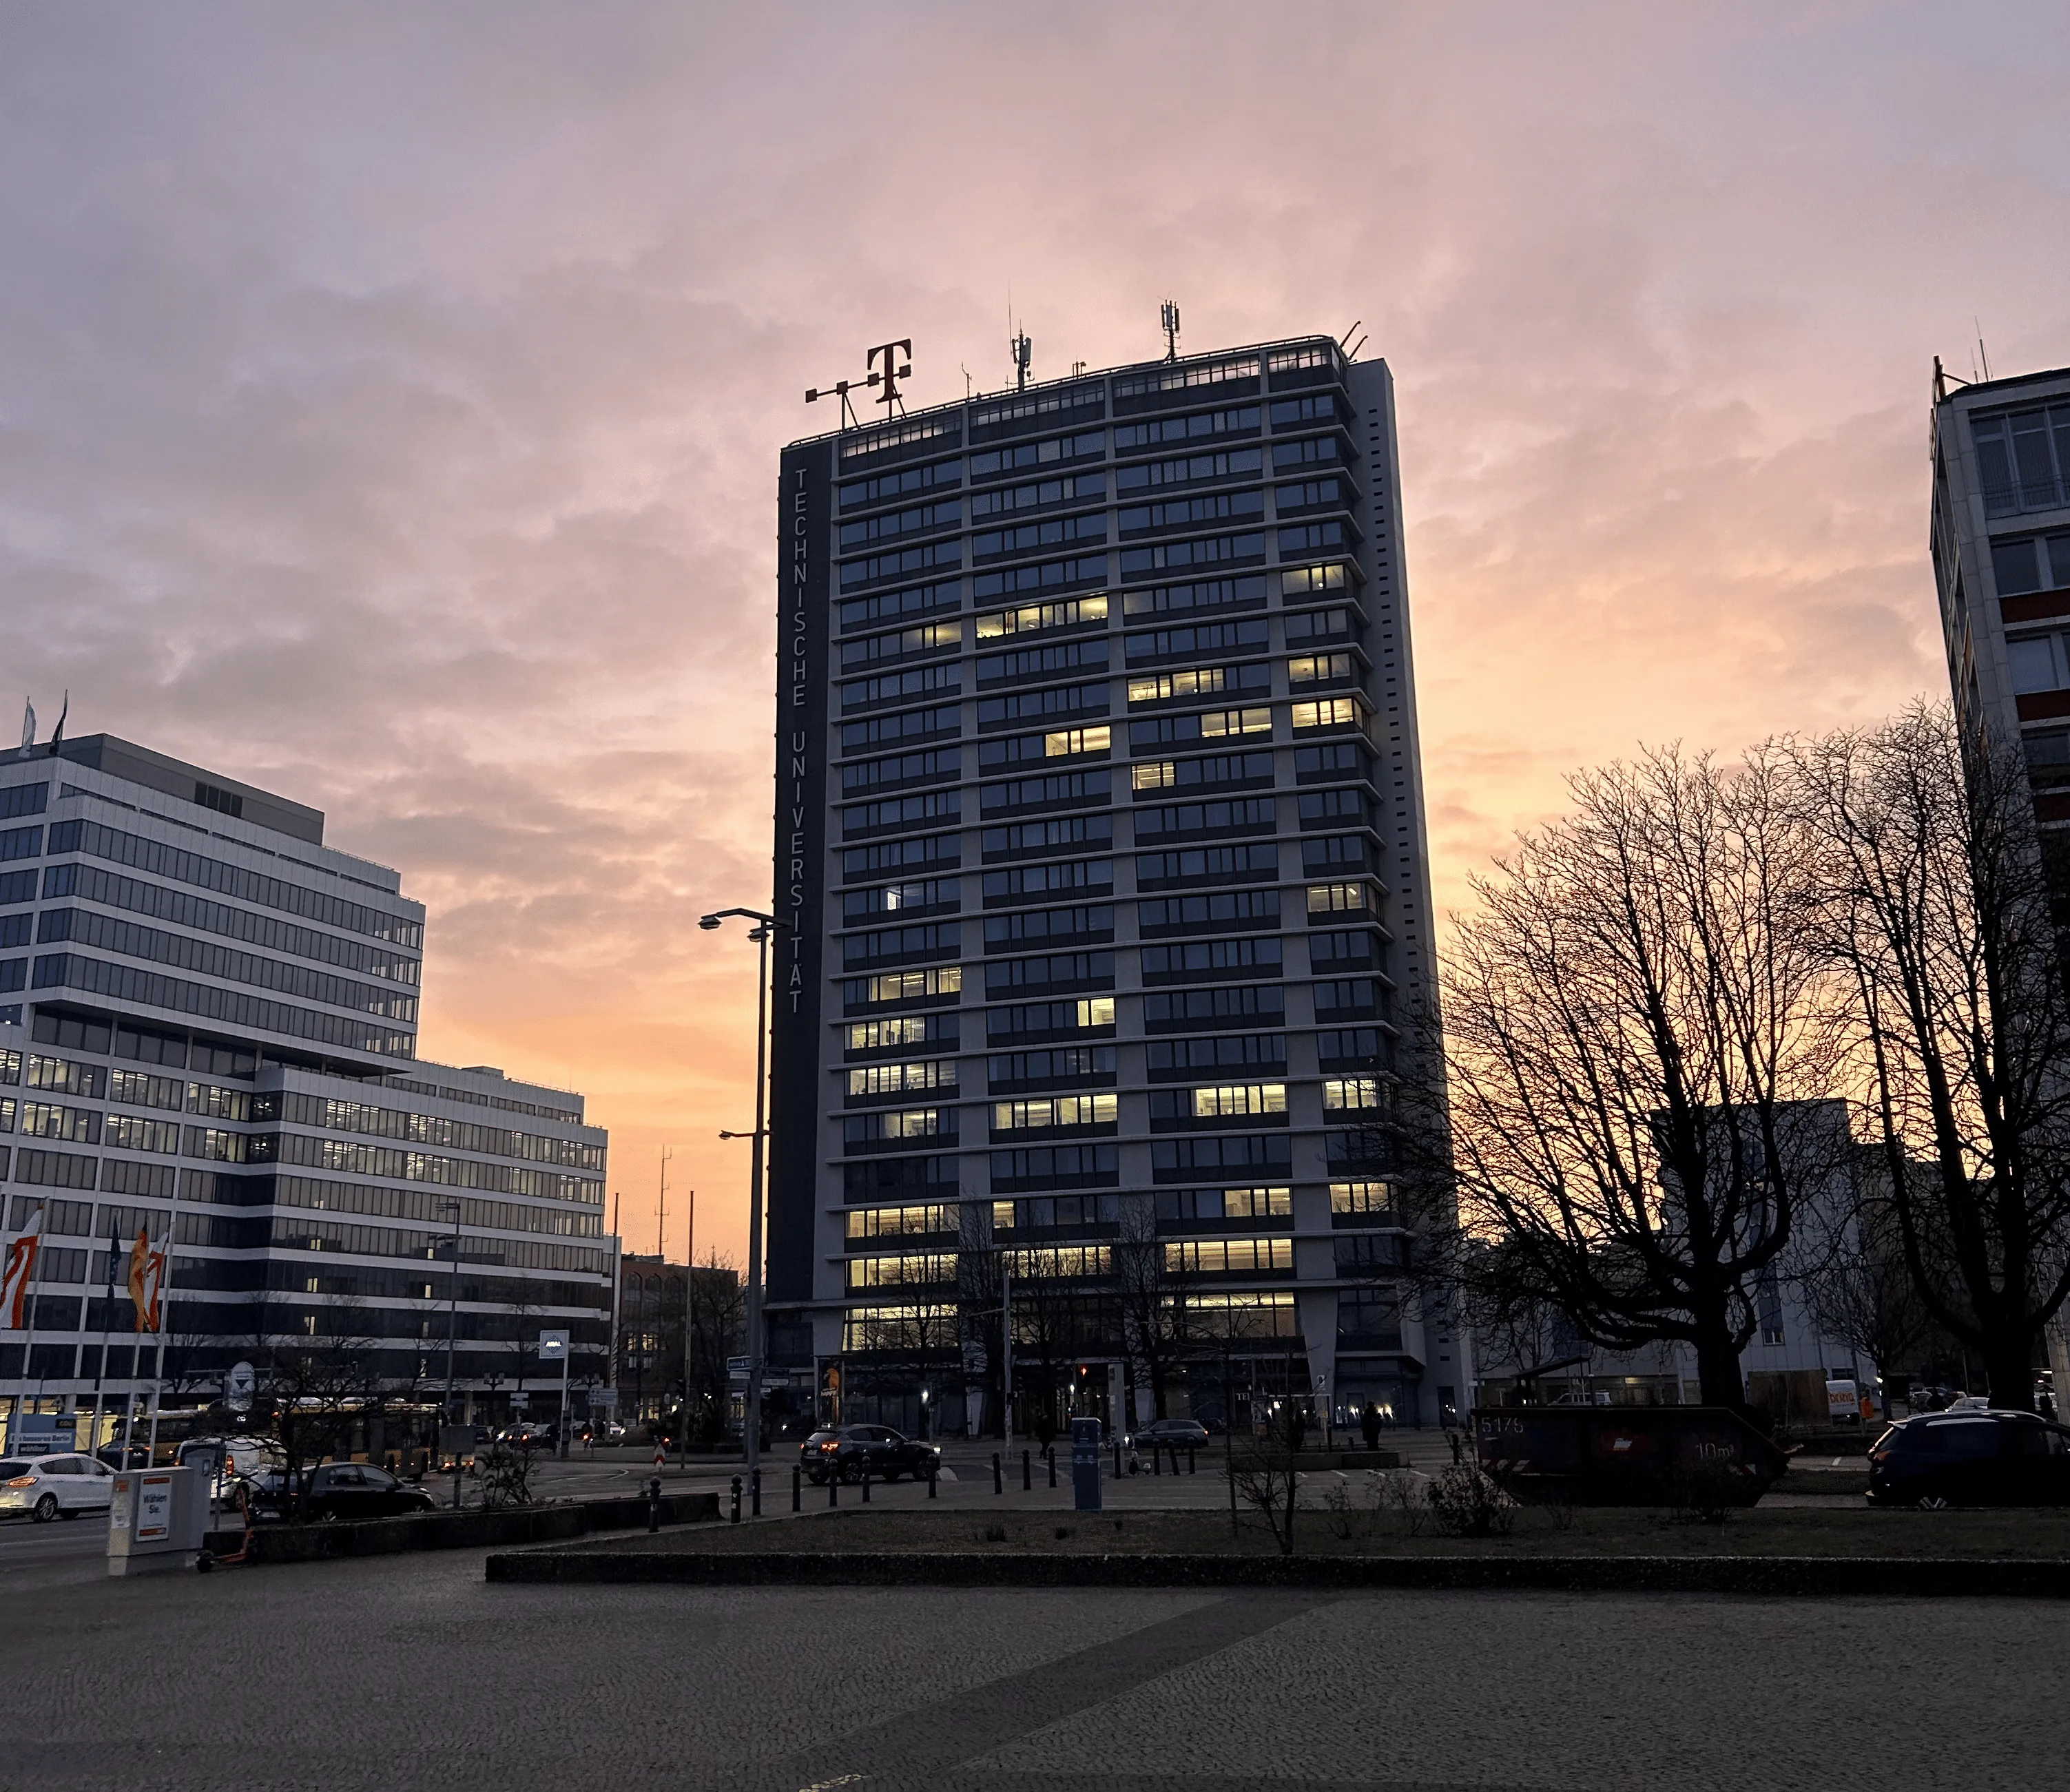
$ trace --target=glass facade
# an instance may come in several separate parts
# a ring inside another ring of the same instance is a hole
[[[1432,974],[1430,920],[1389,376],[1319,338],[1096,374],[796,444],[783,455],[782,613],[788,673],[779,693],[777,891],[789,932],[779,951],[770,1229],[772,1330],[826,1416],[998,1429],[1009,1329],[1017,1430],[1084,1410],[1126,1424],[1151,1407],[1242,1418],[1241,1388],[1304,1388],[1337,1409],[1340,1383],[1417,1388],[1444,1380],[1413,1316],[1370,1361],[1343,1343],[1339,1295],[1392,1288],[1402,1257],[1394,1209],[1336,1191],[1386,1188],[1380,1118]]]
[[[170,1239],[162,1366],[168,1406],[206,1404],[236,1361],[264,1366],[283,1340],[346,1339],[389,1388],[443,1396],[450,1341],[455,1385],[486,1416],[506,1416],[522,1377],[559,1386],[535,1359],[542,1328],[571,1331],[578,1373],[600,1379],[608,1361],[617,1249],[604,1232],[605,1134],[585,1123],[582,1097],[415,1059],[423,914],[392,872],[321,846],[321,816],[297,808],[299,833],[276,833],[266,819],[280,805],[108,737],[91,737],[0,773],[0,814],[21,818],[0,888],[0,1219],[10,1235],[39,1224],[32,1329],[0,1336],[0,1392],[82,1409],[99,1378],[111,1416],[151,1379],[150,1344],[137,1337],[126,1281],[134,1239]]]

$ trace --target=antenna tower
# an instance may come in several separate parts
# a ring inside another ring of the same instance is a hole
[[[1180,327],[1180,308],[1176,301],[1167,300],[1162,303],[1160,309],[1160,324],[1168,337],[1167,361],[1176,361],[1177,356],[1177,344]]]
[[[1032,364],[1032,341],[1023,330],[1019,331],[1010,339],[1009,350],[1016,371],[1017,391],[1025,391]]]

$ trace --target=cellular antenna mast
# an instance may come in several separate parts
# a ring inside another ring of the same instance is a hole
[[[1160,324],[1168,337],[1167,361],[1176,361],[1177,356],[1177,344],[1180,327],[1180,308],[1175,300],[1167,300],[1162,303],[1160,312]]]
[[[1032,364],[1032,340],[1025,334],[1025,329],[1018,332],[1010,339],[1009,348],[1016,372],[1017,391],[1025,391]]]

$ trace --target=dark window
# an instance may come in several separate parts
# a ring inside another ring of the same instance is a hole
[[[48,787],[47,782],[11,786],[0,790],[0,819],[45,812]]]
[[[1211,1026],[1222,1022],[1258,1017],[1278,1018],[1284,1013],[1284,994],[1277,984],[1242,987],[1148,992],[1143,998],[1145,1026],[1156,1030],[1168,1031]]]
[[[1111,904],[1029,911],[988,917],[984,922],[984,938],[987,947],[1041,942],[1058,939],[1111,936],[1114,925],[1114,911]]]
[[[1287,1059],[1285,1036],[1277,1034],[1250,1034],[1213,1037],[1149,1041],[1146,1047],[1148,1069],[1153,1076],[1199,1072],[1259,1069],[1282,1070]]]
[[[1074,890],[1111,889],[1113,866],[1109,859],[1070,861],[984,872],[981,892],[987,904]]]
[[[960,733],[963,706],[957,704],[939,708],[915,710],[870,720],[844,724],[841,733],[843,752],[849,752],[906,739]]]
[[[1994,578],[2000,596],[2037,592],[2043,588],[2039,569],[2039,542],[2034,538],[1994,543],[1991,550]]]
[[[2070,765],[2070,731],[2059,729],[2023,734],[2022,742],[2028,766],[2039,769]]]
[[[1206,609],[1262,604],[1267,600],[1263,575],[1249,575],[1238,578],[1205,581],[1127,593],[1123,601],[1123,614],[1129,617],[1158,614],[1182,614]]]

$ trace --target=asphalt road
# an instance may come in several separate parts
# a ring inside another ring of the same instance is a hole
[[[302,1792],[493,1786],[501,1792],[660,1788],[670,1792],[1925,1792],[2062,1785],[2070,1736],[2063,1607],[2024,1602],[1806,1600],[1545,1594],[1308,1594],[488,1586],[476,1551],[111,1582],[87,1523],[1,1533],[0,1750],[13,1782],[48,1792]]]

